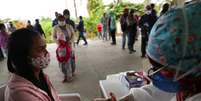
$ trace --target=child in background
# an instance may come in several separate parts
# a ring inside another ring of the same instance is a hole
[[[100,23],[97,24],[98,37],[99,39],[103,38],[102,33],[103,29],[103,25]]]

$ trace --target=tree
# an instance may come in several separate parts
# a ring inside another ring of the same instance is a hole
[[[88,9],[89,17],[89,18],[84,19],[85,21],[85,25],[88,36],[89,37],[94,37],[96,34],[97,33],[96,26],[100,21],[101,16],[102,17],[104,10],[104,6],[102,0],[88,0],[87,9]]]
[[[41,23],[41,25],[46,35],[46,42],[50,43],[53,42],[52,37],[52,29],[53,31],[52,26],[52,22],[51,18],[42,17],[40,21]]]
[[[90,16],[93,15],[95,15],[101,12],[102,10],[103,12],[103,6],[104,8],[102,0],[88,0],[88,2],[87,6],[88,12]]]
[[[117,0],[117,4],[122,3],[122,0]]]
[[[85,19],[85,25],[87,32],[88,37],[95,37],[96,33],[97,33],[96,26],[99,22],[100,24],[100,20],[104,12],[108,14],[110,12],[114,12],[117,19],[119,18],[123,11],[125,7],[128,7],[129,9],[133,9],[139,14],[137,15],[142,15],[144,10],[144,5],[142,4],[137,4],[131,3],[127,0],[128,1],[122,0],[113,0],[113,3],[104,6],[102,0],[88,0],[88,2],[87,6],[88,12],[90,16],[89,18],[85,18],[84,21]]]
[[[151,2],[151,0],[144,0],[144,3],[142,4],[149,5]]]
[[[3,20],[0,19],[0,23],[3,23]]]
[[[11,21],[11,19],[10,18],[6,18],[0,21],[3,23],[7,23]]]
[[[107,7],[106,11],[110,12],[110,11],[114,12],[117,19],[119,19],[121,15],[122,14],[124,9],[125,9],[125,7],[129,9],[134,9],[135,11],[138,15],[142,15],[144,12],[144,4],[136,4],[128,2],[121,2],[118,4],[113,4],[107,5]]]

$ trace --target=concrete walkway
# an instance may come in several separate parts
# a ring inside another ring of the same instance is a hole
[[[121,37],[117,38],[117,44],[116,46],[112,46],[110,45],[110,41],[94,40],[89,41],[89,45],[87,46],[83,46],[81,42],[80,45],[76,47],[76,57],[77,63],[76,76],[73,82],[69,83],[62,83],[63,76],[60,70],[59,69],[55,54],[56,45],[54,44],[49,44],[48,46],[48,50],[51,54],[51,63],[50,65],[45,71],[49,76],[52,82],[56,89],[59,93],[80,93],[81,97],[82,97],[82,101],[92,101],[93,98],[101,96],[98,81],[102,79],[105,79],[106,75],[125,71],[130,70],[137,70],[135,71],[143,70],[147,70],[148,64],[149,66],[147,59],[141,59],[140,56],[140,40],[136,42],[135,49],[138,51],[130,55],[128,50],[122,50],[121,47]],[[8,78],[8,74],[6,66],[6,60],[0,62],[0,85],[6,82]]]

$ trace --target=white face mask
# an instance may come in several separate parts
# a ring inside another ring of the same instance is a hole
[[[150,13],[151,15],[151,11],[150,10],[146,10],[145,13],[149,15]]]
[[[65,26],[66,24],[66,22],[64,21],[58,21],[59,26]]]
[[[32,63],[33,66],[38,68],[43,69],[45,68],[49,65],[50,61],[50,55],[48,52],[46,55],[35,58],[33,58],[31,59]]]

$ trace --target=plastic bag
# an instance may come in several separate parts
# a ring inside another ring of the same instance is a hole
[[[61,62],[68,62],[70,58],[71,54],[71,47],[65,42],[60,41],[59,43],[60,43],[56,50],[56,56],[58,61]]]

